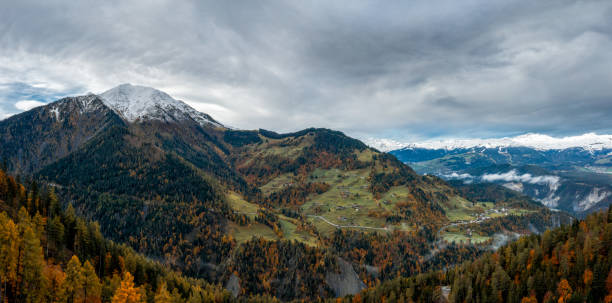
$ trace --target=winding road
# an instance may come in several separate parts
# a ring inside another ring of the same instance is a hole
[[[317,218],[327,223],[328,224],[333,226],[337,228],[352,228],[369,229],[373,230],[390,231],[385,227],[386,228],[373,227],[354,225],[339,225],[330,221],[324,217],[317,215],[307,215],[308,217]]]

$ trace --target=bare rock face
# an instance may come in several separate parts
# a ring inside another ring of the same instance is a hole
[[[232,296],[235,298],[240,294],[241,290],[239,278],[237,275],[233,273],[228,280],[225,286],[226,289],[231,292]]]
[[[356,294],[362,290],[366,288],[366,286],[363,281],[361,281],[359,277],[350,263],[338,257],[337,262],[341,273],[336,273],[332,272],[328,273],[325,280],[328,285],[332,288],[334,292],[337,297],[343,297],[347,295],[352,295]]]

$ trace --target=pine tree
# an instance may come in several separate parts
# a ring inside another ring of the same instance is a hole
[[[19,254],[19,248],[21,244],[17,225],[4,213],[0,213],[0,302],[4,302],[4,299],[8,294],[9,287],[14,285],[17,279],[17,273]]]
[[[52,219],[48,220],[47,227],[47,233],[48,237],[47,244],[47,248],[52,242],[52,247],[57,250],[62,247],[64,239],[64,233],[65,231],[64,226],[58,216],[57,216]]]
[[[25,301],[26,302],[42,302],[44,294],[46,290],[46,280],[43,274],[44,258],[40,241],[35,232],[28,226],[25,230],[23,238],[23,251],[21,283],[21,294]]]
[[[142,298],[142,294],[138,288],[134,286],[133,277],[130,273],[126,271],[119,287],[116,291],[112,299],[111,303],[138,303],[143,302]]]
[[[3,200],[7,200],[8,190],[9,187],[7,177],[3,170],[0,170],[0,199]]]
[[[86,256],[89,250],[91,242],[90,236],[86,225],[84,221],[80,219],[76,219],[76,233],[74,241],[74,250],[81,256]]]
[[[37,212],[32,219],[33,228],[36,233],[36,234],[39,239],[43,239],[43,235],[45,235],[45,231],[46,219],[41,216],[40,213]]]
[[[84,297],[86,302],[90,302],[94,303],[96,302],[100,302],[101,298],[101,284],[99,279],[95,272],[95,270],[89,261],[85,261],[82,268],[83,277],[83,281]]]
[[[48,209],[47,213],[49,218],[52,218],[58,215],[61,211],[59,201],[55,193],[55,188],[51,187],[48,193]]]
[[[510,282],[510,278],[501,266],[498,265],[493,273],[491,283],[495,292],[494,294],[498,301],[502,301],[503,293],[509,289]]]
[[[65,283],[66,289],[66,293],[69,303],[73,303],[82,302],[84,298],[83,299],[84,292],[83,288],[84,280],[81,263],[77,256],[73,254],[73,256],[68,263],[66,269],[66,278]]]
[[[17,222],[21,228],[20,231],[23,232],[25,227],[29,227],[31,224],[31,219],[28,212],[25,207],[22,206],[18,212],[17,217]]]
[[[170,294],[167,290],[166,283],[162,283],[157,292],[154,298],[154,302],[157,303],[172,303],[172,299]]]

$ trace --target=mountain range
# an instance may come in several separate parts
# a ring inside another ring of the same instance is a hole
[[[266,130],[237,130],[226,127],[209,116],[153,88],[124,84],[102,93],[65,98],[0,121],[0,156],[7,172],[29,182],[53,188],[64,203],[64,207],[89,220],[97,221],[103,235],[187,275],[222,284],[236,296],[270,294],[283,300],[323,298],[353,294],[368,286],[401,275],[405,276],[431,269],[441,268],[470,259],[522,234],[537,233],[570,221],[571,217],[563,212],[551,211],[522,194],[499,186],[482,188],[473,184],[451,184],[433,175],[420,175],[391,154],[383,153],[337,131],[315,128],[284,134]]]
[[[407,143],[389,139],[382,139],[370,138],[365,140],[367,144],[380,150],[385,151],[389,151],[402,149],[419,148],[433,150],[451,150],[477,148],[495,148],[524,147],[542,151],[551,150],[561,150],[573,148],[580,148],[584,150],[593,150],[612,149],[612,135],[599,135],[595,133],[588,133],[576,136],[556,137],[534,133],[528,133],[520,136],[486,139],[453,139]]]
[[[554,138],[541,135],[530,134],[518,137],[489,140],[463,140],[420,143],[412,144],[402,148],[390,151],[402,161],[412,166],[420,173],[437,175],[448,180],[457,179],[469,183],[476,182],[496,183],[527,195],[551,208],[564,210],[579,216],[606,208],[612,203],[612,155],[611,136],[605,135],[586,134],[581,136],[561,138]]]

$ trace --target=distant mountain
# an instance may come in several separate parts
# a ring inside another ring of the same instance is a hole
[[[9,171],[54,187],[61,199],[72,205],[78,214],[99,223],[102,234],[123,243],[188,275],[226,284],[237,294],[269,293],[283,300],[323,298],[357,291],[369,284],[400,275],[409,275],[427,268],[440,268],[480,254],[487,249],[498,246],[498,240],[544,230],[568,219],[564,213],[550,211],[528,199],[495,195],[480,195],[479,201],[466,197],[477,189],[459,190],[437,177],[420,175],[393,156],[376,150],[338,131],[312,128],[293,133],[281,134],[265,130],[236,130],[227,128],[206,114],[202,113],[158,90],[125,84],[103,93],[62,99],[0,121],[0,157],[6,161]]]
[[[388,139],[377,139],[373,138],[366,140],[369,145],[384,151],[388,151],[409,148],[419,148],[431,150],[449,150],[479,148],[497,148],[520,147],[525,147],[537,150],[561,150],[573,148],[579,148],[587,150],[593,150],[612,149],[612,135],[598,135],[594,133],[589,133],[577,136],[570,136],[557,138],[546,135],[534,133],[530,133],[518,136],[488,139],[455,139],[409,143],[405,143]]]
[[[436,175],[446,179],[460,179],[466,182],[494,182],[528,195],[549,207],[565,210],[580,216],[605,208],[612,203],[612,148],[609,147],[608,136],[602,135],[587,134],[582,136],[557,139],[539,135],[528,135],[521,138],[501,139],[506,146],[485,147],[495,145],[491,142],[469,147],[466,142],[459,141],[449,144],[427,146],[420,144],[391,151],[400,160],[411,165],[420,173]]]

